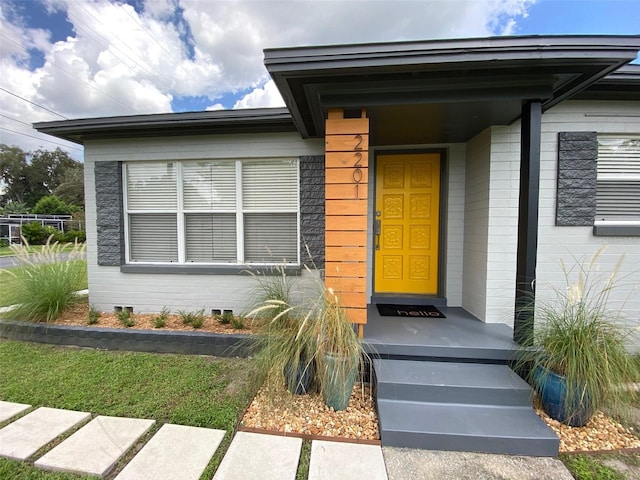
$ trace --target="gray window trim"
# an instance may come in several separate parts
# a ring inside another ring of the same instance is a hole
[[[253,274],[270,275],[280,275],[282,272],[282,268],[278,269],[273,266],[261,266],[239,265],[220,266],[198,265],[169,265],[147,264],[124,264],[120,266],[121,273],[140,274],[164,274],[205,275],[249,275]],[[297,266],[287,266],[284,270],[287,275],[300,275],[302,268]]]
[[[596,222],[593,227],[593,236],[640,236],[640,224],[617,224],[609,222],[604,222],[600,223]]]

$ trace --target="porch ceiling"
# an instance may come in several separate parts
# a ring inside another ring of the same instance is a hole
[[[553,37],[503,37],[483,39],[451,40],[275,49],[265,49],[265,64],[281,92],[297,127],[304,137],[323,136],[327,109],[335,107],[350,109],[367,108],[372,124],[373,141],[380,145],[394,137],[393,143],[426,143],[465,141],[489,125],[509,124],[520,117],[522,103],[527,100],[542,100],[544,110],[574,95],[635,58],[640,47],[640,36],[557,36]]]

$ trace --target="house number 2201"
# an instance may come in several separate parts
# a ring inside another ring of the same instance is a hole
[[[359,186],[363,178],[363,174],[361,168],[360,169],[363,156],[359,150],[362,150],[362,146],[363,139],[362,135],[356,135],[355,138],[358,141],[354,147],[355,152],[354,155],[356,159],[354,165],[354,169],[352,173],[352,179],[355,185],[356,199],[359,199]]]

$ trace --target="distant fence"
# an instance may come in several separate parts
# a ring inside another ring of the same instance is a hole
[[[0,240],[5,239],[11,244],[21,242],[21,226],[24,224],[37,222],[44,226],[50,226],[62,232],[66,232],[70,230],[74,230],[83,229],[81,222],[74,220],[71,215],[43,215],[21,214],[10,214],[5,216],[0,216]]]

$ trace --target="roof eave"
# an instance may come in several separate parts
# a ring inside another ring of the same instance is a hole
[[[288,132],[296,130],[291,116],[286,108],[227,110],[198,112],[157,114],[92,118],[36,123],[32,125],[38,131],[79,144],[84,144],[84,141],[94,139],[189,135],[232,133]]]

